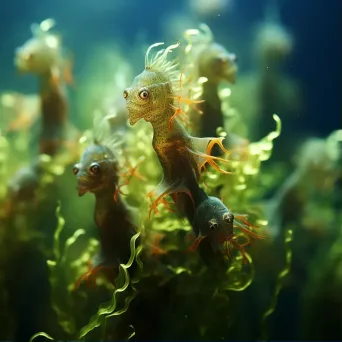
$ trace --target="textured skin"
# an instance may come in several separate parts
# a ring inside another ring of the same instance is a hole
[[[92,145],[85,150],[79,163],[74,166],[74,173],[77,175],[79,196],[83,196],[87,192],[92,192],[95,196],[96,200],[94,216],[95,222],[99,230],[99,239],[101,248],[101,252],[95,259],[95,267],[108,264],[118,266],[120,263],[127,262],[130,256],[130,241],[132,237],[136,232],[136,227],[129,208],[119,196],[114,197],[118,182],[118,166],[114,155],[106,146],[98,145]],[[99,167],[99,171],[95,174],[91,172],[91,167],[95,162]]]
[[[163,198],[168,195],[177,194],[177,206],[185,208],[186,215],[191,223],[194,212],[189,208],[196,206],[201,199],[202,201],[203,192],[198,199],[196,194],[200,192],[197,185],[199,178],[201,169],[205,163],[213,160],[211,156],[207,154],[208,145],[216,138],[197,138],[190,136],[180,122],[175,118],[170,126],[170,121],[175,113],[176,108],[174,104],[176,96],[173,91],[172,84],[167,77],[167,73],[163,73],[158,71],[146,70],[139,74],[135,79],[131,87],[126,89],[124,94],[127,102],[127,107],[129,114],[129,120],[132,126],[141,119],[151,123],[154,131],[152,145],[158,157],[161,166],[163,170],[163,179],[154,192],[157,198],[154,204],[155,208]],[[146,97],[142,99],[140,95],[145,92]],[[186,193],[186,195],[179,193]]]

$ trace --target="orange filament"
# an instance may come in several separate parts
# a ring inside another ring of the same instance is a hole
[[[152,201],[151,206],[149,213],[149,220],[151,217],[152,210],[155,214],[159,213],[158,209],[157,208],[159,204],[164,204],[167,210],[171,212],[175,212],[175,210],[171,207],[170,203],[165,200],[165,197],[172,194],[177,194],[178,192],[182,192],[187,194],[190,198],[195,208],[195,203],[191,193],[189,190],[184,190],[172,192],[173,191],[165,191],[154,200],[152,200],[153,192],[154,191],[150,192],[147,196],[152,199],[150,200]],[[173,197],[174,201],[176,200],[176,197]]]
[[[78,279],[75,284],[73,289],[74,291],[78,289],[82,282],[86,283],[87,287],[91,287],[96,288],[96,280],[98,276],[100,271],[105,270],[109,270],[111,274],[107,274],[107,279],[108,277],[112,284],[114,284],[115,277],[113,267],[107,266],[101,266],[101,265],[94,268],[92,266],[90,261],[88,261],[88,271],[79,278]]]
[[[250,242],[250,240],[248,236],[247,239],[248,239],[247,243],[241,244],[238,243],[237,240],[238,237],[234,234],[226,238],[219,241],[218,242],[223,244],[225,247],[225,251],[224,249],[223,255],[228,257],[230,259],[232,255],[231,254],[230,244],[237,250],[242,254],[243,260],[244,263],[249,260],[247,258],[245,255],[245,251],[244,247],[248,245]]]
[[[242,223],[246,225],[247,227],[252,228],[259,228],[259,227],[253,224],[252,224],[247,220],[246,215],[234,214],[234,217],[237,218],[242,221]]]
[[[134,176],[141,180],[145,181],[146,180],[144,176],[142,176],[140,172],[137,170],[140,165],[141,165],[145,158],[144,157],[140,158],[135,166],[131,166],[127,160],[126,162],[127,166],[127,171],[124,172],[119,175],[125,179],[125,181],[124,185],[128,185],[131,180]]]
[[[204,159],[206,159],[200,164],[199,168],[200,172],[206,163],[207,163],[210,165],[217,171],[224,174],[232,174],[232,172],[229,172],[222,169],[215,161],[229,162],[229,161],[222,158],[213,156],[200,152],[196,152],[191,149],[187,147],[185,148],[191,153],[195,155]]]
[[[225,244],[225,250],[224,255],[225,255],[229,258],[231,257],[231,253],[229,245],[231,244],[232,246],[240,252],[243,258],[243,263],[249,262],[245,254],[245,247],[249,245],[251,242],[251,238],[260,239],[265,239],[265,237],[255,233],[245,228],[240,224],[238,225],[234,225],[234,227],[240,229],[244,235],[240,236],[246,238],[246,242],[244,243],[240,243],[236,240],[240,237],[234,234],[228,238],[219,240],[221,241],[218,242],[221,243]]]
[[[234,227],[239,229],[244,233],[248,235],[253,238],[262,240],[266,238],[266,237],[253,232],[250,230],[244,227],[240,224],[238,225],[234,225]]]
[[[215,137],[217,138],[213,138],[209,143],[207,147],[206,153],[209,155],[211,154],[212,148],[216,145],[218,145],[224,153],[228,154],[231,153],[227,150],[225,148],[222,142],[223,140],[223,138],[221,137]]]
[[[203,239],[207,237],[208,236],[199,236],[201,237],[197,237],[192,244],[188,249],[189,251],[194,252],[196,250],[197,250],[198,247]]]
[[[162,195],[162,197],[160,196],[155,200],[153,202],[152,198],[153,194],[149,192],[148,197],[151,198],[151,202],[152,200],[151,207],[149,213],[149,218],[151,218],[151,215],[152,211],[156,214],[160,213],[159,212],[157,208],[159,204],[163,204],[168,211],[170,212],[174,212],[176,211],[172,208],[170,203],[166,201],[165,196],[166,198],[167,194]]]
[[[134,176],[139,179],[145,181],[145,177],[141,175],[141,173],[137,170],[138,168],[144,160],[146,158],[142,157],[137,163],[134,167],[130,165],[128,161],[126,161],[127,166],[127,171],[125,171],[120,174],[120,178],[123,178],[124,180],[123,184],[117,186],[117,187],[114,193],[114,200],[117,201],[118,199],[118,194],[126,195],[122,192],[121,188],[125,186],[128,186],[130,182]]]
[[[115,193],[114,191],[114,195],[113,197],[115,202],[119,201],[118,200],[119,194],[124,195],[122,196],[127,195],[121,191],[121,187],[124,185],[120,186],[119,184],[116,188]]]
[[[168,129],[170,130],[172,129],[172,125],[175,118],[179,118],[183,124],[186,124],[187,117],[183,110],[179,107],[176,107],[172,105],[171,106],[175,111],[171,118],[169,120]]]
[[[170,118],[168,128],[169,126],[169,131],[172,127],[172,124],[174,119],[177,117],[183,116],[182,121],[185,124],[187,117],[185,113],[181,108],[181,103],[184,103],[188,105],[195,110],[202,114],[202,112],[194,105],[205,102],[203,101],[205,100],[193,100],[182,96],[183,84],[183,72],[181,72],[180,77],[180,94],[177,96],[171,96],[172,99],[177,100],[177,106],[175,106],[171,105],[171,106],[175,111],[174,115]]]

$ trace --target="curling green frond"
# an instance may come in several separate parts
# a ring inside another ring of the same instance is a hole
[[[55,340],[52,337],[44,332],[39,332],[35,334],[30,338],[29,342],[33,342],[37,337],[45,337],[50,340]]]
[[[227,271],[226,276],[228,284],[222,286],[222,289],[229,291],[239,292],[243,291],[252,284],[254,277],[255,272],[254,267],[251,256],[245,252],[245,256],[248,261],[247,265],[244,265],[242,256],[238,256],[234,261]]]
[[[60,259],[61,255],[60,244],[60,239],[59,241],[60,235],[65,225],[65,221],[63,217],[61,216],[60,211],[61,205],[59,201],[57,208],[56,209],[56,215],[58,220],[57,227],[54,234],[54,247],[53,247],[55,259],[58,262]]]
[[[108,317],[124,313],[127,310],[128,306],[123,309],[119,311],[115,311],[117,304],[117,294],[125,291],[128,287],[130,283],[130,278],[128,272],[128,270],[132,265],[136,256],[136,248],[135,244],[140,235],[140,231],[132,237],[130,242],[131,254],[130,258],[126,264],[120,264],[120,269],[118,278],[116,282],[122,285],[117,287],[113,294],[110,302],[102,305],[99,307],[97,314],[92,317],[87,325],[82,328],[80,332],[79,338],[83,338],[91,331],[102,324],[107,316]]]

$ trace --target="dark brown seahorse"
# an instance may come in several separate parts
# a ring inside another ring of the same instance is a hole
[[[74,166],[73,171],[77,177],[78,185],[78,195],[82,197],[85,193],[90,192],[94,194],[96,199],[94,218],[99,231],[100,251],[93,260],[91,273],[94,275],[101,269],[106,269],[112,271],[118,268],[119,264],[127,262],[131,254],[130,245],[131,238],[137,233],[137,227],[134,221],[132,211],[117,192],[119,178],[117,161],[112,151],[105,145],[95,144],[88,147],[84,152],[79,163]]]

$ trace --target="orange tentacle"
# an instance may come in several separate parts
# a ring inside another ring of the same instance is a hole
[[[249,235],[254,238],[264,240],[262,239],[266,239],[266,236],[263,236],[255,233],[239,225],[238,226],[234,226],[239,229],[244,233]]]
[[[203,239],[207,237],[208,236],[200,236],[202,237],[197,237],[192,244],[188,249],[190,252],[195,252],[193,251],[197,250],[198,247],[200,243]]]

